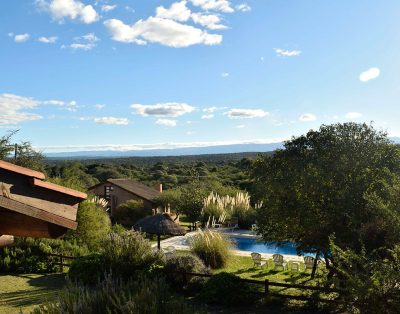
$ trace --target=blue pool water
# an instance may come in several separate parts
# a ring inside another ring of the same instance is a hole
[[[232,236],[231,239],[232,239],[237,250],[247,251],[254,252],[263,253],[276,254],[297,255],[296,249],[294,243],[290,243],[283,245],[279,246],[274,244],[261,242],[255,238],[250,238],[236,237]]]

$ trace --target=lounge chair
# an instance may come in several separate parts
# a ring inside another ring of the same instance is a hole
[[[304,257],[305,271],[308,269],[311,269],[312,270],[314,266],[314,264],[315,258],[310,256],[306,256]]]
[[[282,270],[287,270],[287,262],[284,261],[284,259],[283,255],[279,254],[274,254],[273,256],[274,266],[275,264],[274,269],[281,267],[284,269]]]
[[[261,266],[267,265],[267,260],[263,259],[262,260],[261,254],[254,252],[250,254],[252,255],[251,256],[254,263],[254,266],[263,267]]]
[[[291,262],[291,266],[290,270],[293,272],[299,272],[300,270],[300,263],[298,262]]]
[[[231,217],[231,218],[228,225],[229,228],[232,228],[232,230],[237,229],[239,229],[238,222],[238,217]]]

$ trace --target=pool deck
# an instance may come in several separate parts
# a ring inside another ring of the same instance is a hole
[[[161,248],[165,248],[169,246],[173,246],[176,250],[180,250],[189,251],[190,247],[187,244],[189,238],[197,234],[197,231],[187,233],[185,236],[178,236],[174,237],[161,241]],[[218,231],[230,236],[240,237],[247,238],[255,238],[258,236],[254,232],[247,230],[240,230],[230,231],[226,229],[222,230],[218,230],[218,228],[213,230]],[[283,254],[285,261],[291,261],[302,262],[304,261],[303,256],[291,255]],[[246,256],[250,257],[252,252],[248,251],[232,250],[234,255],[242,256]],[[263,259],[272,259],[273,254],[267,253],[260,253]]]

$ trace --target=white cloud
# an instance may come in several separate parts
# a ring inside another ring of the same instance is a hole
[[[309,122],[314,121],[318,118],[313,114],[309,113],[304,113],[306,114],[302,114],[299,118],[299,121],[304,122]]]
[[[74,42],[71,44],[67,46],[63,45],[62,48],[64,48],[68,47],[74,50],[83,50],[87,51],[92,49],[96,47],[96,42],[100,40],[99,39],[94,33],[88,33],[88,34],[80,36],[74,38]]]
[[[126,118],[107,117],[104,117],[100,118],[95,118],[94,121],[95,123],[113,125],[127,125],[129,124],[129,120]]]
[[[230,118],[232,119],[249,118],[260,118],[268,116],[270,113],[265,111],[261,109],[232,109],[228,111],[223,114],[226,115]]]
[[[199,24],[208,28],[208,29],[215,30],[225,29],[228,27],[222,24],[221,23],[221,18],[217,15],[213,14],[193,13],[192,12],[191,17],[194,23]]]
[[[43,101],[34,99],[29,97],[25,97],[12,94],[2,93],[4,94],[0,94],[0,125],[15,125],[23,122],[37,120],[44,118],[37,114],[32,113],[25,110],[33,110],[42,105],[54,105],[58,106],[63,107],[68,110],[75,111],[77,107],[76,101],[66,102],[58,100],[49,100]]]
[[[12,94],[0,94],[0,125],[14,125],[22,122],[35,120],[42,119],[42,116],[24,111],[24,110],[28,109],[33,109],[38,106],[40,102],[31,98],[23,97]]]
[[[214,106],[212,107],[205,108],[204,107],[203,112],[210,114],[216,111],[217,109],[218,111],[218,108]]]
[[[162,6],[157,7],[156,12],[156,17],[160,18],[173,20],[183,22],[189,20],[191,13],[190,9],[188,9],[186,5],[187,1],[183,0],[185,1],[176,2],[171,5],[170,8],[167,9]]]
[[[30,35],[27,33],[23,33],[25,34],[18,34],[14,36],[14,41],[19,43],[24,42],[25,42],[29,39]]]
[[[50,44],[57,43],[55,42],[59,39],[58,38],[57,36],[51,36],[49,37],[39,37],[37,40],[37,41],[43,43]]]
[[[150,17],[147,19],[138,21],[134,24],[130,26],[117,19],[111,19],[104,22],[104,24],[110,32],[113,40],[126,43],[146,44],[147,43],[158,43],[166,46],[178,48],[186,47],[197,44],[212,45],[216,45],[222,43],[222,35],[214,34],[210,34],[207,32],[189,25],[182,24],[172,20],[155,17]]]
[[[98,20],[99,16],[95,10],[92,5],[86,5],[78,0],[36,0],[37,5],[42,9],[49,12],[54,19],[63,22],[67,18],[74,20],[78,19],[85,24],[89,24],[94,22]]]
[[[240,128],[245,128],[245,126],[246,125],[243,124],[235,126],[235,128],[242,129]]]
[[[170,127],[175,127],[177,125],[177,121],[176,120],[164,119],[157,119],[155,124],[162,125]]]
[[[201,7],[203,10],[208,11],[210,10],[223,12],[226,13],[230,13],[234,12],[234,10],[231,5],[230,1],[226,0],[190,0],[193,5],[196,6]]]
[[[134,104],[129,107],[136,109],[136,114],[143,116],[171,117],[177,117],[191,112],[195,110],[195,108],[185,103],[159,103],[161,104],[150,105]]]
[[[199,142],[171,142],[163,143],[141,144],[129,144],[125,145],[119,144],[97,145],[88,145],[54,146],[46,146],[38,147],[38,149],[48,152],[62,152],[83,151],[81,150],[88,151],[108,150],[115,151],[128,151],[132,150],[139,151],[143,150],[162,149],[187,148],[190,147],[200,147],[219,146],[224,145],[247,144],[264,144],[281,143],[289,138],[271,138],[269,139],[259,139],[236,141],[221,141]]]
[[[380,69],[376,67],[375,67],[368,69],[368,70],[361,73],[359,77],[360,81],[362,82],[366,82],[368,81],[376,78],[379,77],[380,73]]]
[[[274,48],[274,50],[279,57],[292,57],[299,56],[302,52],[303,51],[297,50],[286,50],[278,48]]]
[[[97,104],[96,103],[95,108],[100,110],[104,108],[106,105],[102,104]]]
[[[351,120],[360,118],[364,115],[362,113],[358,112],[348,112],[345,116],[345,118]]]
[[[221,72],[221,77],[225,78],[228,77],[229,77],[229,73],[227,72],[223,72],[222,74]]]
[[[108,12],[113,10],[118,6],[116,5],[103,5],[102,4],[101,9],[104,12]]]
[[[235,8],[238,11],[244,12],[248,12],[251,11],[251,7],[246,3],[241,3],[243,4],[236,5]]]
[[[214,114],[204,114],[206,115],[202,115],[201,119],[210,119],[214,118]]]

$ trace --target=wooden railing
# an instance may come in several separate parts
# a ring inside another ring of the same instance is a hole
[[[288,289],[309,290],[327,294],[332,293],[336,294],[340,292],[338,289],[324,287],[295,284],[275,282],[269,281],[268,279],[262,280],[258,280],[243,278],[238,279],[244,283],[248,283],[263,286],[263,292],[254,292],[263,296],[271,296],[281,298],[293,299],[307,301],[312,300],[321,302],[334,303],[338,303],[338,300],[334,299],[328,299],[317,297],[305,295],[296,295],[284,294],[276,292],[271,291],[270,287],[279,287]],[[187,281],[189,277],[202,277],[209,278],[215,276],[211,274],[198,273],[184,272],[175,272],[184,276],[184,280]]]
[[[60,272],[62,272],[64,271],[64,267],[69,267],[71,264],[72,260],[73,260],[76,258],[72,256],[67,256],[60,254],[48,254],[48,255],[56,260],[56,262],[54,262],[54,264],[60,267]]]
[[[336,294],[340,293],[340,290],[326,287],[314,286],[298,284],[276,282],[270,281],[267,279],[263,280],[259,280],[243,278],[239,278],[239,280],[244,283],[255,284],[263,287],[262,290],[264,291],[253,292],[263,297],[270,296],[281,298],[292,299],[304,301],[314,300],[314,301],[330,303],[336,303],[340,302],[336,299],[329,299],[306,295],[297,295],[283,294],[279,292],[271,291],[270,287],[278,287],[288,289],[307,290],[314,291],[326,294]],[[59,254],[49,254],[49,256],[53,257],[58,261],[54,264],[60,266],[60,272],[64,272],[64,267],[68,267],[71,265],[71,261],[77,258],[72,256],[67,256]],[[215,276],[211,274],[200,273],[186,272],[178,272],[174,272],[183,276],[185,281],[187,282],[189,277],[198,277],[209,278]]]

